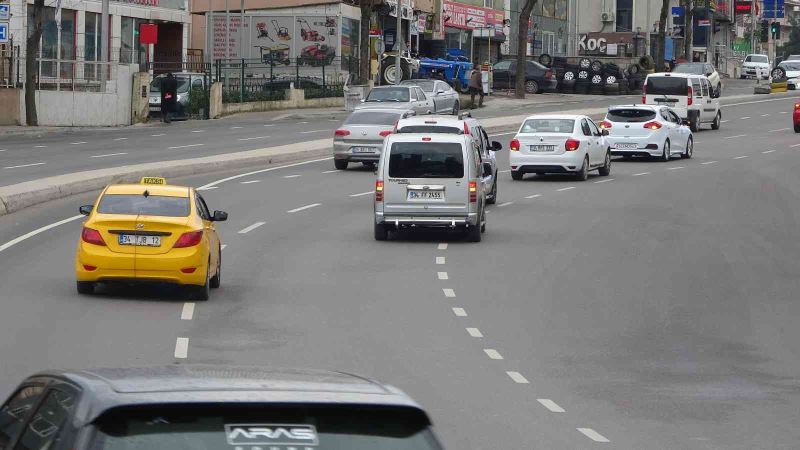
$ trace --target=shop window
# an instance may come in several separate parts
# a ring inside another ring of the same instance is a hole
[[[76,10],[61,9],[61,28],[60,32],[55,16],[56,8],[46,7],[42,10],[43,18],[43,32],[40,41],[39,57],[42,61],[40,63],[40,78],[73,78],[74,63],[62,62],[62,60],[70,61],[75,59],[75,34]],[[28,5],[28,23],[34,23],[33,10],[33,5]],[[28,32],[32,33],[33,27],[28,27]]]
[[[145,50],[145,46],[140,43],[139,32],[139,28],[142,23],[148,23],[144,20],[128,17],[122,17],[121,22],[121,30],[119,56],[119,63],[137,63],[143,61]]]
[[[633,0],[617,0],[616,21],[616,32],[628,32],[632,31],[633,23]]]

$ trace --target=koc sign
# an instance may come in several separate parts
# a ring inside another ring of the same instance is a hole
[[[584,54],[607,54],[608,48],[610,44],[629,46],[633,45],[634,34],[627,32],[621,32],[617,33],[590,33],[579,35],[578,44],[579,53]]]
[[[587,35],[581,35],[578,42],[580,50],[585,53],[606,53],[607,47],[607,42],[606,38],[601,37],[597,38],[591,38]]]

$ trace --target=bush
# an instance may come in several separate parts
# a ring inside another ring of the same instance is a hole
[[[201,110],[207,107],[208,103],[208,97],[204,89],[199,87],[193,87],[189,93],[189,100],[187,108],[189,114],[199,114]]]

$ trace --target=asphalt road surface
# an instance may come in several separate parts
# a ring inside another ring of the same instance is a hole
[[[626,449],[797,449],[800,432],[800,326],[800,272],[797,262],[800,251],[800,143],[791,128],[790,101],[777,101],[726,107],[722,130],[695,133],[695,156],[692,160],[614,162],[611,176],[580,182],[562,176],[530,177],[515,183],[505,171],[499,184],[499,203],[491,208],[483,243],[468,243],[449,233],[403,234],[386,243],[373,241],[371,204],[374,175],[368,170],[333,171],[331,160],[281,167],[247,175],[240,171],[170,181],[213,188],[203,192],[211,208],[229,211],[231,220],[219,226],[224,244],[222,287],[205,303],[187,303],[178,293],[151,288],[109,289],[90,297],[76,295],[72,262],[81,224],[76,207],[93,201],[95,194],[67,198],[0,217],[0,394],[5,396],[22,377],[41,368],[187,363],[226,363],[337,369],[367,375],[400,387],[429,410],[447,449],[585,449],[603,447]],[[508,149],[499,153],[502,169],[507,170]],[[510,134],[496,137],[507,147]],[[243,233],[257,221],[265,224]]]

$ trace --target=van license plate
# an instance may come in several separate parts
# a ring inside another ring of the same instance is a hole
[[[530,151],[533,152],[550,152],[555,151],[555,145],[531,145],[530,147]]]
[[[444,191],[440,190],[409,190],[407,194],[407,200],[410,201],[437,200],[445,200]]]
[[[620,143],[616,144],[616,149],[623,150],[633,150],[638,149],[638,144],[632,143]]]
[[[118,237],[118,242],[120,245],[149,246],[156,247],[160,246],[160,241],[161,237],[159,236],[138,235],[120,234]]]
[[[353,153],[375,153],[375,148],[373,147],[351,147]]]

